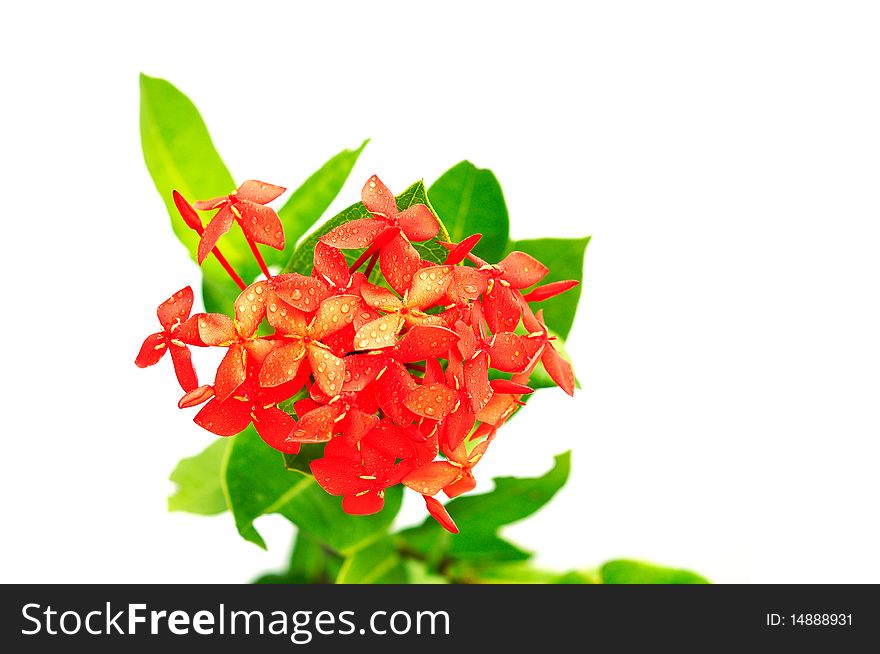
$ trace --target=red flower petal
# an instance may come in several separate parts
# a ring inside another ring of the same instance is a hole
[[[485,352],[480,351],[474,358],[464,362],[464,378],[465,386],[471,396],[471,404],[475,413],[480,411],[488,402],[491,399],[493,392],[488,379],[488,357]]]
[[[317,483],[327,492],[332,495],[353,495],[369,488],[369,481],[364,480],[360,477],[366,474],[366,470],[358,463],[352,459],[340,457],[325,457],[311,461],[310,468]]]
[[[454,482],[462,473],[462,469],[443,461],[435,461],[415,469],[404,478],[402,483],[413,490],[427,496],[432,496],[437,494],[445,487]]]
[[[448,255],[444,263],[448,265],[456,265],[464,260],[482,238],[482,234],[477,233],[470,236],[464,239],[458,244],[442,244],[452,246]]]
[[[490,382],[491,389],[496,393],[515,395],[522,395],[534,393],[534,389],[522,384],[517,383],[509,380],[501,379],[495,379]]]
[[[444,384],[437,383],[420,386],[405,397],[404,405],[414,413],[420,416],[435,420],[441,420],[452,410],[456,401],[456,393]]]
[[[372,175],[365,184],[362,190],[361,197],[364,204],[369,211],[374,214],[378,214],[390,221],[396,218],[398,214],[396,202],[393,194],[376,175]]]
[[[159,305],[157,309],[157,315],[160,323],[166,331],[170,332],[176,329],[188,318],[193,305],[194,297],[193,292],[191,287],[187,286],[176,293]]]
[[[214,391],[212,386],[204,385],[187,392],[178,403],[178,407],[181,409],[190,408],[202,404],[210,399],[214,396]]]
[[[394,346],[397,341],[397,336],[404,324],[404,319],[400,314],[392,313],[370,322],[357,330],[354,339],[354,345],[359,350],[367,350],[384,348]]]
[[[215,397],[204,406],[194,418],[194,422],[205,429],[221,436],[230,436],[240,433],[251,423],[250,410],[250,403],[232,398],[224,402],[219,400]]]
[[[201,238],[198,249],[198,262],[200,266],[216,245],[219,238],[231,228],[234,221],[234,216],[229,206],[223,206],[211,219],[204,231]]]
[[[276,407],[263,408],[258,406],[254,411],[252,418],[257,431],[261,438],[271,447],[283,453],[295,454],[300,450],[300,444],[289,439],[298,425],[291,416]]]
[[[522,308],[512,290],[496,282],[491,291],[483,295],[483,305],[486,321],[493,333],[506,332],[513,332],[519,323],[522,312]]]
[[[199,386],[198,379],[191,360],[191,354],[188,348],[179,346],[172,343],[169,347],[172,360],[176,376],[182,389],[186,392],[191,391]]]
[[[140,368],[145,368],[156,364],[162,357],[168,348],[164,331],[148,336],[143,343],[137,356],[135,362],[136,366]]]
[[[445,380],[445,374],[443,369],[437,358],[430,358],[426,360],[426,370],[423,379],[424,384],[441,382]]]
[[[308,347],[308,355],[313,374],[316,382],[322,391],[332,398],[341,392],[345,374],[345,365],[344,360],[337,357],[327,350],[312,342]]]
[[[245,338],[253,337],[266,313],[266,308],[269,294],[267,281],[263,280],[254,283],[243,290],[234,303],[235,315],[235,321],[238,333]]]
[[[402,364],[396,361],[391,361],[387,366],[384,373],[380,371],[381,376],[377,378],[376,382],[379,386],[378,400],[382,411],[399,425],[408,425],[417,417],[404,406],[403,401],[414,389],[418,387]]]
[[[468,473],[464,473],[458,480],[443,488],[444,493],[450,498],[454,498],[472,490],[476,487],[476,481],[472,474]]]
[[[271,282],[272,291],[284,301],[296,308],[309,313],[316,311],[322,302],[331,294],[323,283],[312,277],[308,277],[294,273],[275,276]]]
[[[457,333],[447,328],[433,325],[418,325],[411,328],[399,341],[397,347],[397,360],[406,363],[446,357],[450,348],[458,341],[459,337]]]
[[[378,351],[372,353],[352,355],[345,357],[346,369],[344,391],[359,392],[366,388],[387,365],[389,359],[385,354]]]
[[[277,346],[267,355],[262,364],[259,377],[259,384],[264,387],[275,387],[290,381],[297,376],[301,363],[306,355],[306,349],[301,341],[296,340],[289,343]]]
[[[417,242],[425,241],[435,237],[439,231],[439,225],[435,217],[427,206],[423,204],[416,204],[399,213],[398,218],[399,224],[402,230],[409,240]]]
[[[239,199],[232,207],[233,213],[238,212],[240,216],[240,226],[245,235],[250,241],[264,244],[279,250],[283,250],[285,243],[283,228],[277,213],[270,207],[243,199]]]
[[[485,271],[470,267],[462,266],[454,266],[452,279],[447,289],[447,296],[454,302],[460,302],[464,300],[476,300],[481,294],[486,293],[488,288],[489,274]]]
[[[342,295],[328,298],[322,302],[310,327],[310,334],[313,339],[320,340],[340,330],[352,322],[361,303],[358,297],[351,295]]]
[[[456,410],[448,415],[443,424],[443,430],[445,441],[445,445],[444,449],[453,450],[457,448],[468,436],[475,423],[475,415],[469,403],[465,402],[461,402]]]
[[[488,348],[488,353],[491,360],[492,367],[503,372],[522,372],[529,363],[531,355],[529,347],[519,335],[509,332],[501,332],[494,335]]]
[[[390,286],[399,293],[403,294],[413,281],[413,276],[419,271],[421,259],[417,252],[402,233],[397,233],[381,251],[380,258],[380,268]]]
[[[384,420],[378,424],[363,437],[366,442],[380,453],[386,455],[392,462],[396,459],[407,459],[413,456],[415,452],[411,439],[397,426],[388,420]]]
[[[384,496],[377,491],[369,491],[361,495],[347,495],[343,497],[342,508],[347,514],[354,515],[370,515],[380,512],[384,506]]]
[[[301,443],[317,443],[329,441],[332,437],[339,417],[341,413],[341,407],[337,404],[319,407],[303,415],[298,422],[291,438],[295,441]]]
[[[201,341],[208,346],[226,346],[238,341],[238,336],[232,319],[225,315],[212,313],[213,314],[200,314],[198,317],[198,331]]]
[[[244,382],[246,378],[246,360],[247,354],[245,349],[242,345],[236,344],[230,347],[217,369],[214,386],[217,399],[223,401],[230,397]]]
[[[549,270],[546,266],[533,257],[523,252],[515,251],[507,255],[497,266],[504,271],[504,278],[513,288],[518,289],[526,288],[536,283],[548,274]]]
[[[418,271],[413,279],[407,295],[407,305],[411,308],[425,309],[436,304],[446,296],[446,291],[452,278],[453,266],[431,266]]]
[[[580,282],[576,280],[563,280],[554,282],[541,286],[537,287],[523,297],[523,299],[529,302],[537,302],[552,298],[565,292],[574,287],[578,286]]]
[[[187,226],[195,231],[201,236],[203,229],[203,224],[201,219],[195,210],[178,191],[173,190],[173,200],[178,211]]]
[[[568,394],[573,397],[575,385],[575,377],[571,364],[560,355],[553,347],[548,345],[544,349],[541,360],[547,372],[556,384]]]
[[[389,290],[367,282],[363,282],[360,289],[361,295],[368,306],[386,311],[403,308],[403,304],[399,297]]]
[[[305,338],[308,334],[308,323],[306,314],[283,300],[275,293],[271,291],[267,305],[267,317],[270,325],[276,329],[279,334],[301,338]]]
[[[368,218],[349,221],[340,225],[321,237],[322,242],[332,247],[344,249],[364,248],[370,246],[378,235],[386,228],[386,222]]]
[[[451,533],[457,534],[459,530],[446,509],[441,503],[432,497],[424,496],[427,509],[431,516],[445,529]]]
[[[486,405],[476,416],[477,419],[492,426],[497,426],[505,421],[515,411],[518,406],[514,396],[502,394],[495,394]]]
[[[314,269],[317,274],[327,279],[333,285],[339,288],[343,288],[347,286],[351,278],[346,260],[343,254],[337,249],[319,240],[315,247],[314,260]]]
[[[238,188],[237,193],[238,198],[250,201],[259,204],[266,204],[277,198],[285,192],[286,188],[255,180],[247,180]]]
[[[193,204],[194,208],[203,211],[215,210],[225,204],[229,204],[229,196],[220,196],[207,200],[195,201]]]

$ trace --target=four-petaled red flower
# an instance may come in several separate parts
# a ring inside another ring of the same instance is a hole
[[[368,181],[362,189],[362,201],[373,218],[353,220],[338,226],[321,237],[321,241],[330,246],[345,249],[370,248],[380,253],[380,268],[390,286],[401,294],[408,287],[421,264],[421,259],[410,241],[427,241],[439,233],[439,225],[434,215],[425,204],[416,204],[399,213],[394,196],[375,174]]]
[[[188,392],[198,387],[198,379],[191,360],[191,354],[187,346],[200,344],[196,323],[190,317],[194,296],[191,287],[186,287],[176,293],[158,306],[157,315],[163,330],[146,338],[135,360],[137,367],[144,368],[156,364],[164,355],[166,351],[170,351],[174,369],[178,380],[184,391]]]
[[[235,191],[226,196],[195,202],[193,206],[200,211],[217,210],[202,234],[198,250],[198,260],[200,265],[213,249],[222,235],[228,232],[234,221],[238,222],[246,238],[252,243],[261,243],[280,250],[284,249],[284,235],[282,225],[276,212],[265,205],[278,197],[285,192],[285,188],[254,180],[247,180]]]

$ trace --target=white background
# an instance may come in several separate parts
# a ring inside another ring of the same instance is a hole
[[[538,551],[541,564],[565,569],[625,555],[695,569],[720,582],[880,582],[880,534],[877,526],[880,353],[878,180],[880,176],[879,24],[876,4],[848,2],[383,3],[15,3],[4,10],[0,163],[4,292],[2,404],[2,581],[244,581],[286,559],[290,527],[272,516],[257,523],[271,545],[267,554],[238,538],[228,515],[210,519],[165,512],[169,473],[178,459],[198,451],[211,440],[174,406],[179,394],[168,362],[143,372],[132,363],[143,336],[155,330],[155,305],[199,275],[176,241],[141,158],[138,130],[138,72],[168,78],[197,102],[233,175],[295,186],[331,154],[373,138],[333,210],[350,204],[373,171],[398,191],[419,176],[430,182],[463,157],[495,171],[505,188],[515,237],[594,235],[587,257],[582,306],[568,345],[584,387],[573,402],[559,392],[545,392],[507,428],[483,465],[482,475],[542,473],[560,450],[574,449],[572,480],[545,512],[509,530],[509,536]],[[406,506],[405,521],[422,519],[417,501]]]

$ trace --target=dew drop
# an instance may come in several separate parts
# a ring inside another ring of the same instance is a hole
[[[295,300],[299,300],[302,296],[302,292],[298,289],[294,289],[291,293],[291,297]]]
[[[365,339],[362,339],[360,342],[360,346],[361,348],[365,348],[369,346],[369,340]]]

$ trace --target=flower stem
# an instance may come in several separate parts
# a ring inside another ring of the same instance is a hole
[[[358,258],[349,268],[349,273],[352,273],[359,269],[364,262],[374,254],[374,248],[371,246],[364,251]]]
[[[266,263],[258,249],[256,244],[249,239],[246,239],[254,256],[262,272],[268,280],[273,277]]]
[[[242,291],[246,288],[246,285],[240,277],[235,271],[224,255],[220,252],[219,248],[215,246],[212,251],[212,252],[220,264]]]
[[[375,266],[375,265],[379,258],[380,252],[378,249],[371,257],[364,275],[369,278]]]

